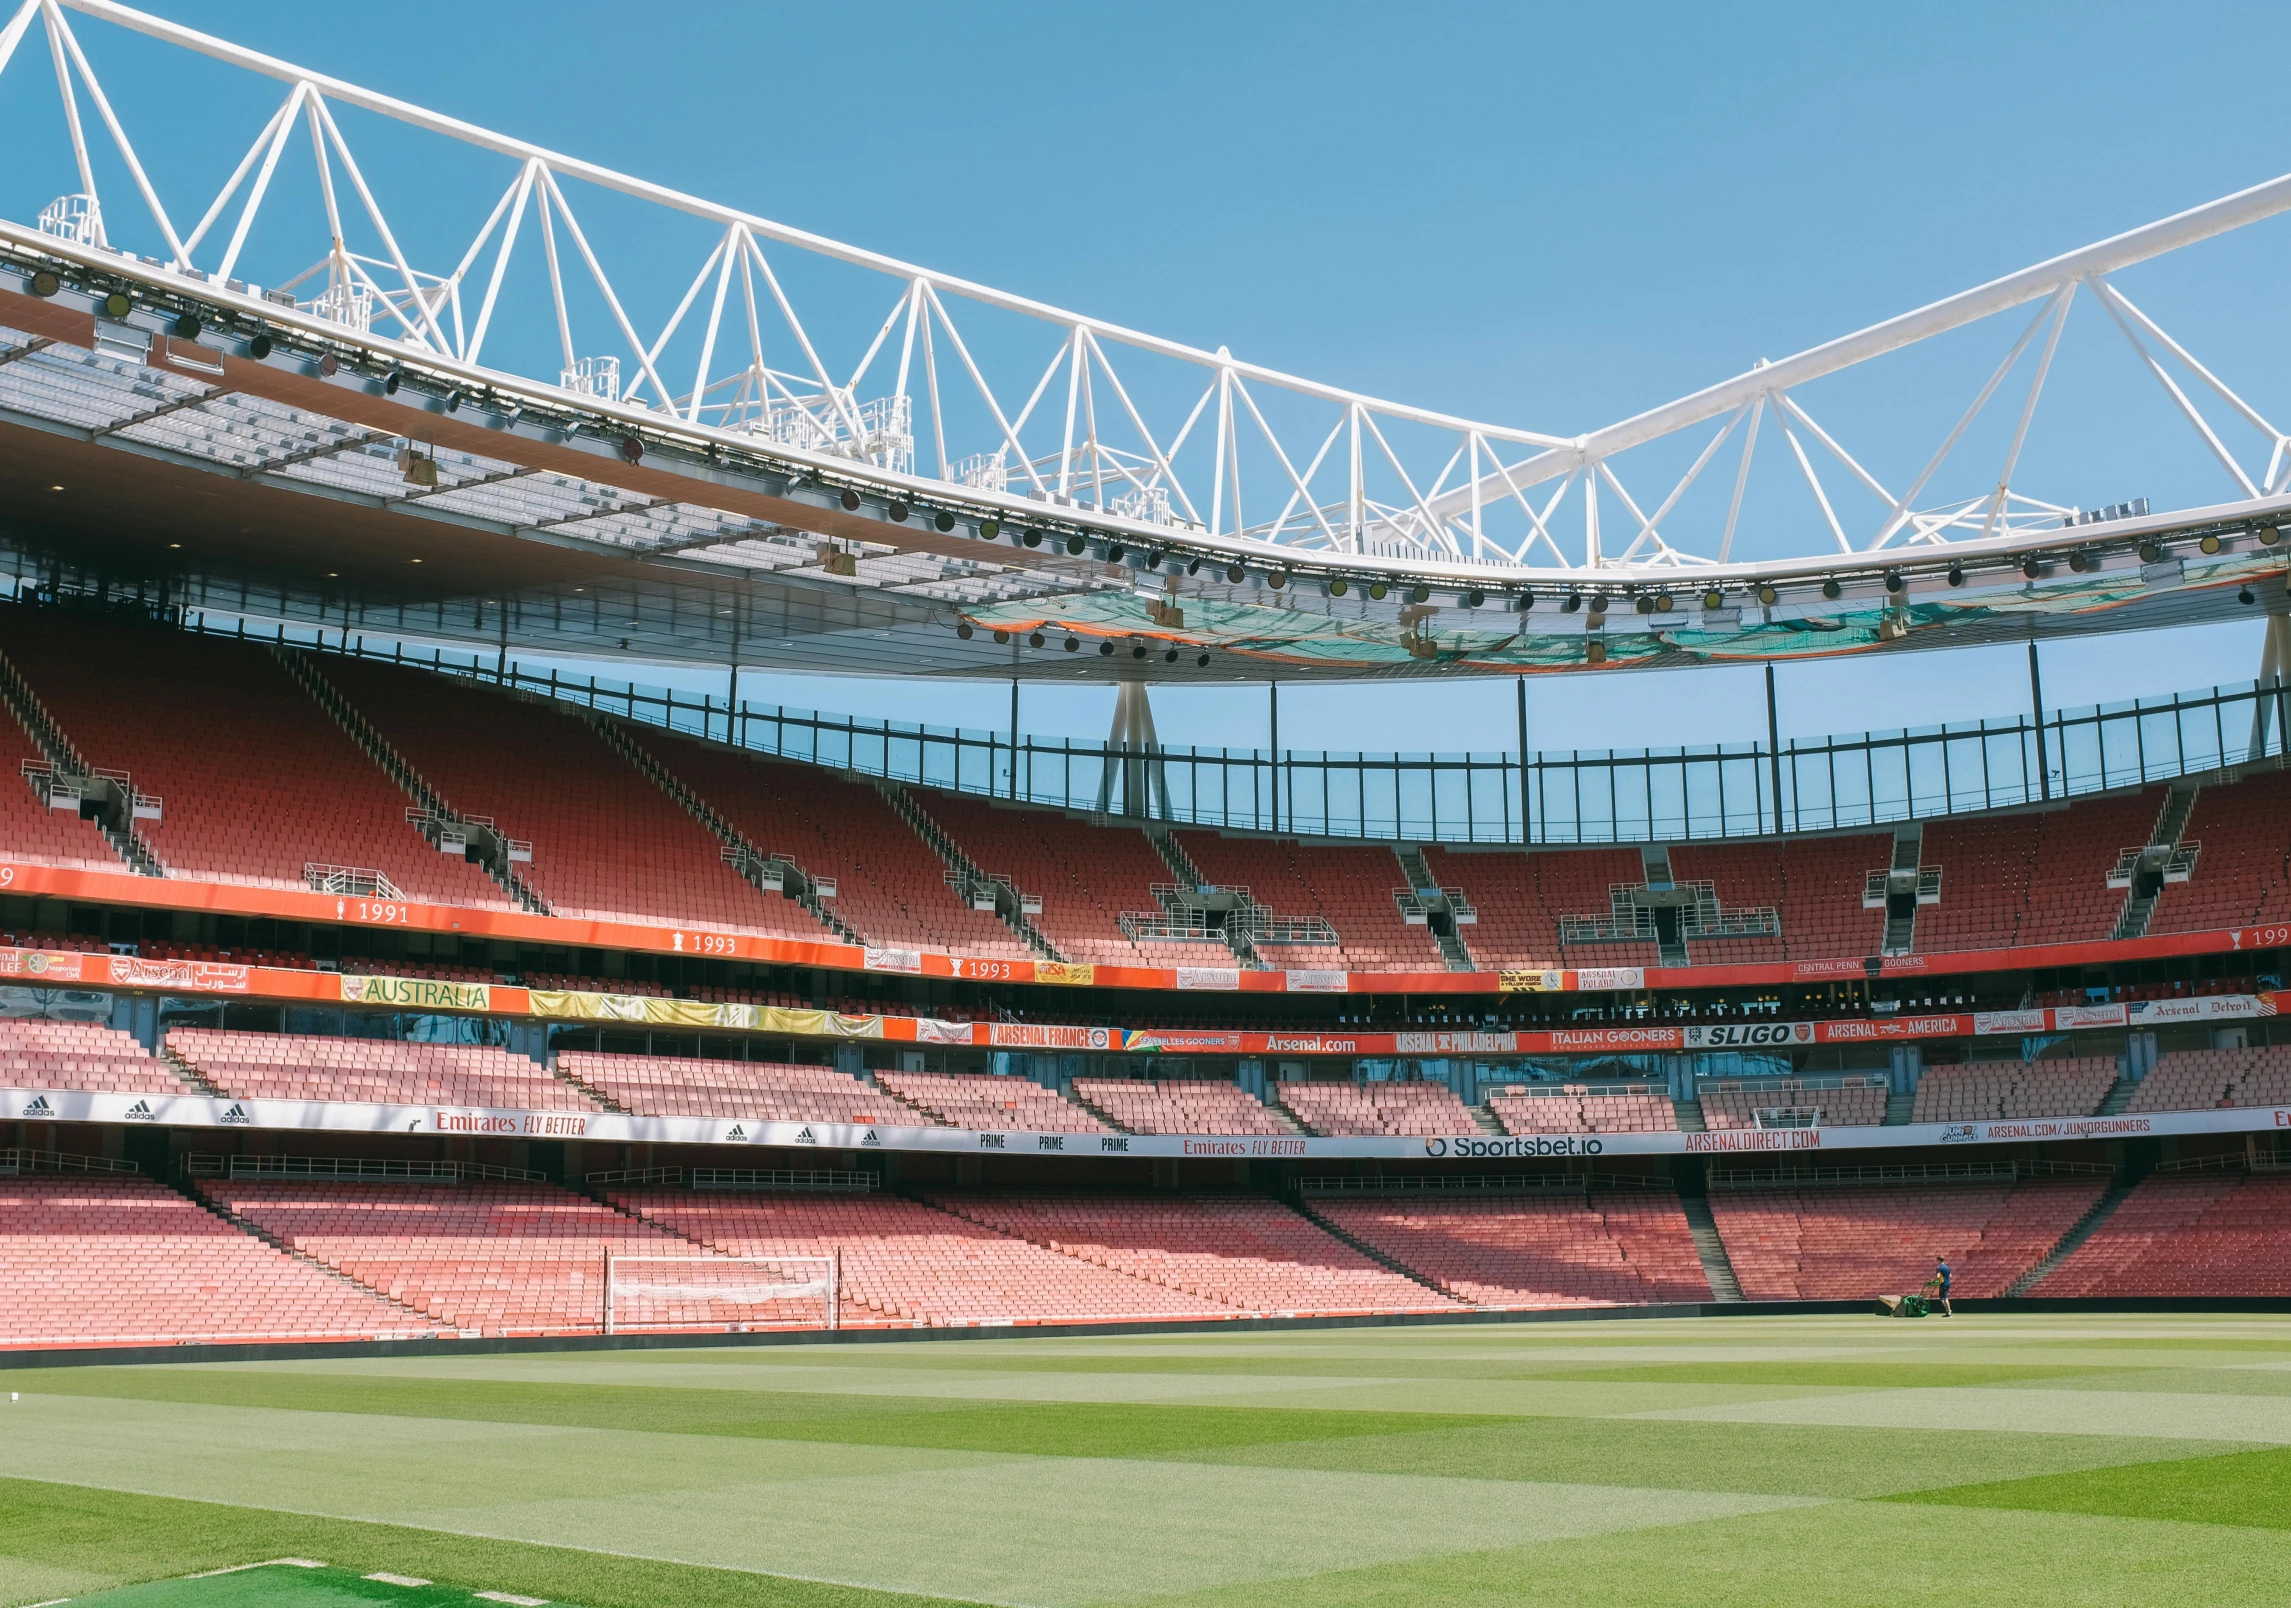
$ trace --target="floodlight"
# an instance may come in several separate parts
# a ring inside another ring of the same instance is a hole
[[[1953,588],[1958,588],[1964,586],[1966,579],[1966,574],[1961,564],[1952,564],[1947,572],[1947,583]]]
[[[1475,609],[1482,607],[1486,601],[1485,591],[1475,588],[1464,593],[1463,598],[1464,607]]]
[[[187,311],[176,318],[172,326],[172,333],[176,338],[186,340],[196,340],[202,331],[202,324],[197,312]]]
[[[894,500],[887,504],[886,513],[893,522],[905,522],[909,516],[909,505],[902,501]]]
[[[2163,562],[2165,555],[2165,548],[2158,542],[2150,540],[2141,542],[2138,549],[2139,556],[2143,564],[2153,565]]]
[[[1030,646],[1039,649],[1045,645],[1045,637],[1041,632],[1037,631],[1029,634],[1028,642]]]
[[[32,274],[28,287],[32,295],[43,299],[55,296],[61,291],[61,278],[52,271],[42,270]]]
[[[2215,533],[2206,533],[2200,540],[2198,545],[2202,553],[2208,556],[2216,555],[2221,551],[2224,544],[2219,536]]]
[[[1348,594],[1350,588],[1347,579],[1338,575],[1327,582],[1324,589],[1330,597],[1342,597]]]
[[[116,320],[125,319],[132,310],[133,304],[131,298],[123,291],[114,290],[106,295],[101,305],[103,312],[109,317]]]
[[[1904,577],[1898,569],[1889,569],[1884,576],[1884,583],[1886,591],[1891,594],[1899,594],[1905,590],[1906,582]]]
[[[1835,601],[1842,597],[1842,584],[1833,577],[1824,579],[1821,589],[1824,599]]]
[[[1381,601],[1387,597],[1389,589],[1386,583],[1380,579],[1371,583],[1368,589],[1370,600]]]
[[[954,515],[950,512],[942,510],[938,513],[933,521],[934,528],[941,533],[948,533],[954,530],[957,522]]]
[[[839,499],[840,505],[846,511],[855,512],[861,507],[861,499],[859,494],[856,490],[847,488],[841,494]]]
[[[1038,530],[1028,530],[1023,537],[1024,544],[1029,548],[1038,548],[1043,544],[1044,534]]]
[[[1086,549],[1087,544],[1084,538],[1078,533],[1069,536],[1065,544],[1068,556],[1081,556]]]
[[[247,349],[248,356],[257,361],[266,360],[271,354],[275,345],[267,332],[258,332],[249,341]]]
[[[967,622],[958,622],[956,629],[956,634],[960,639],[967,640],[971,639],[974,634],[973,627]]]
[[[992,633],[994,642],[1000,645],[1007,645],[1010,640],[1010,633],[1005,630],[997,629]]]
[[[1607,659],[1607,647],[1602,641],[1593,640],[1587,643],[1586,654],[1586,662],[1594,666],[1603,665]]]
[[[1429,587],[1420,583],[1411,588],[1409,594],[1410,601],[1417,604],[1422,604],[1428,601],[1430,594]]]
[[[1226,572],[1226,579],[1233,584],[1239,584],[1244,581],[1246,574],[1245,566],[1237,562],[1229,566]]]
[[[992,541],[998,538],[1001,533],[1001,522],[997,519],[990,517],[981,522],[978,528],[978,535],[982,540]]]
[[[1761,605],[1769,607],[1775,606],[1779,600],[1778,589],[1770,584],[1762,584],[1757,588],[1756,595]]]
[[[1703,595],[1703,605],[1706,610],[1713,611],[1721,609],[1724,603],[1724,594],[1720,589],[1712,588],[1705,591]]]

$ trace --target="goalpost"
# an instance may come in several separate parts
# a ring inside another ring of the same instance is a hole
[[[717,1330],[732,1332],[777,1328],[839,1328],[840,1262],[839,1255],[754,1257],[609,1253],[604,1256],[603,1327],[604,1334],[677,1330]]]

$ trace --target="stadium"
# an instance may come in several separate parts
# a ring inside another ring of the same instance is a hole
[[[782,1605],[1474,1602],[2291,1601],[2291,1325],[2291,438],[2267,420],[2265,365],[2196,348],[2205,250],[2280,249],[2291,176],[2198,204],[1585,432],[1489,423],[1251,363],[777,223],[102,0],[23,0],[0,29],[0,1150],[0,1604]],[[2025,648],[2028,675],[1976,721],[1787,734],[1775,668]],[[2067,331],[2130,349],[2135,431],[2191,452],[2209,490],[2115,501],[2029,470],[2031,429],[2091,382]],[[1544,688],[1647,689],[1728,671],[1763,677],[1763,737],[1679,748],[1531,748]],[[1507,717],[1470,753],[1284,749],[1277,690],[1378,685],[1431,701],[1495,682]],[[2111,702],[2047,701],[2045,649],[2201,627],[2261,644],[2251,678]],[[1848,429],[1862,377],[1939,352],[1973,366],[1905,468]],[[162,129],[105,75],[122,58],[206,85],[237,166],[178,194]],[[797,672],[971,688],[975,725],[796,710],[751,694]],[[1264,747],[1164,741],[1154,704],[1210,688],[1267,698]],[[1022,687],[1108,696],[1103,740],[1023,731]]]

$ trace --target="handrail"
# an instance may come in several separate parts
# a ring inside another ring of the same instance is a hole
[[[2067,1177],[2113,1177],[2118,1169],[2103,1163],[2022,1160],[2012,1161],[1919,1164],[1761,1170],[1711,1168],[1705,1175],[1710,1188],[1735,1188],[1821,1184],[2013,1181],[2024,1178]]]
[[[2055,804],[2077,796],[2284,763],[2291,729],[2291,683],[2266,677],[2249,683],[2091,707],[1929,727],[1810,738],[1665,749],[1519,753],[1383,754],[1156,746],[1150,758],[1168,783],[1157,819],[1205,828],[1379,841],[1558,846],[1752,837],[1881,828],[1900,821]],[[374,647],[349,631],[296,633],[283,625],[250,634],[325,653],[393,662],[499,686],[789,761],[871,777],[1092,814],[1106,767],[1136,760],[1136,752],[1090,739],[1040,738],[761,706],[661,688],[530,670],[513,660]],[[249,636],[244,618],[223,626],[194,613],[184,626],[207,634]]]

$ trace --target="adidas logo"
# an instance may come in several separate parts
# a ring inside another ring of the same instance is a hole
[[[725,1136],[726,1142],[744,1142],[746,1138],[743,1126],[735,1124]]]
[[[146,1100],[139,1100],[124,1113],[124,1120],[153,1120],[154,1115]]]
[[[808,1145],[818,1143],[811,1128],[807,1126],[801,1130],[795,1139],[795,1143]]]
[[[248,1125],[252,1122],[241,1104],[235,1102],[230,1108],[221,1114],[219,1122],[226,1125]]]
[[[44,1095],[36,1095],[32,1101],[23,1108],[21,1115],[26,1118],[48,1118],[54,1115],[53,1110]]]
[[[861,1142],[863,1147],[879,1147],[881,1142],[875,1130],[869,1129],[864,1136]]]

